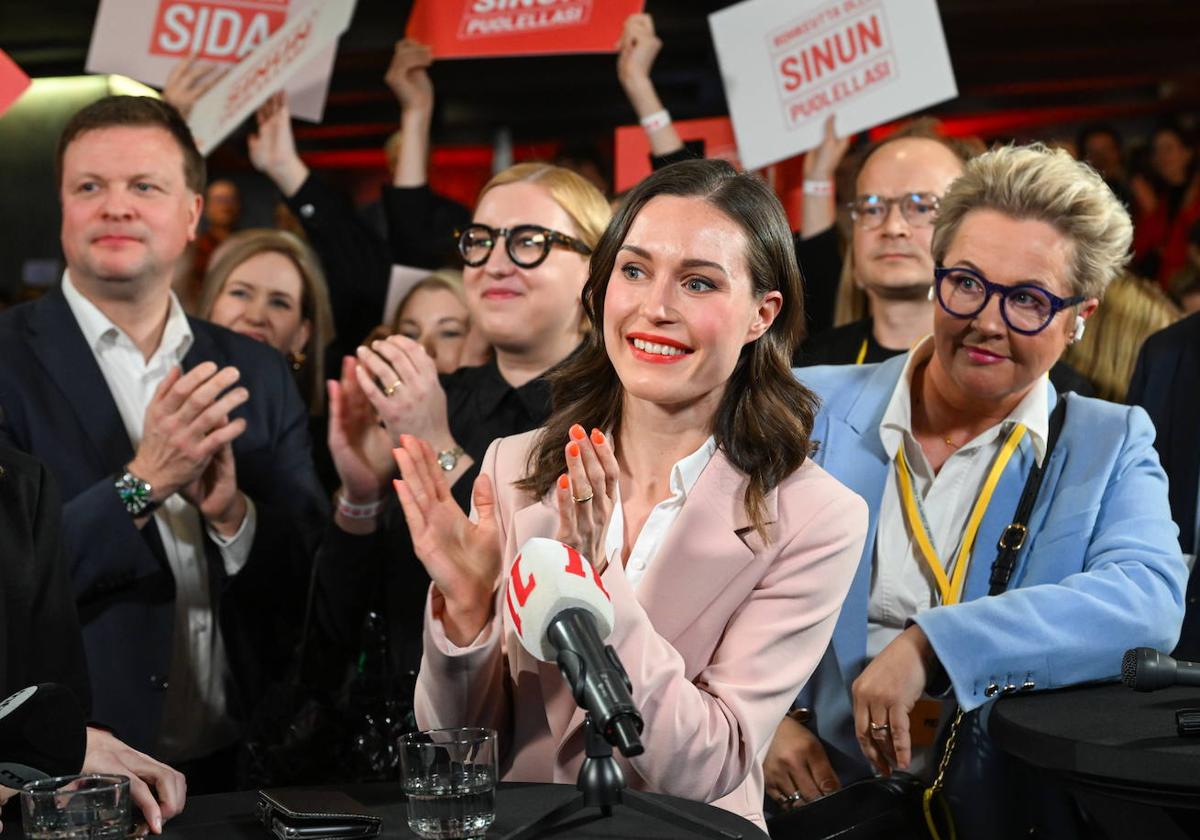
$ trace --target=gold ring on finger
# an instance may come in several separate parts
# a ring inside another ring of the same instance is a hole
[[[389,397],[395,394],[399,386],[402,386],[402,380],[398,379],[383,389],[385,396]]]
[[[577,497],[572,494],[572,500],[577,504],[581,504],[589,502],[593,499],[594,493],[589,487],[586,497]]]

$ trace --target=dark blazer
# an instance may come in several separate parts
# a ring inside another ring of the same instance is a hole
[[[1151,336],[1141,350],[1127,395],[1129,404],[1142,406],[1149,414],[1157,430],[1155,445],[1169,480],[1169,500],[1172,516],[1180,529],[1180,543],[1185,554],[1196,554],[1199,548],[1195,543],[1198,487],[1200,483],[1200,313],[1183,320]],[[1193,569],[1186,596],[1186,613],[1177,655],[1190,659],[1200,658],[1200,575]]]
[[[157,742],[174,628],[174,582],[156,527],[136,528],[113,489],[113,477],[135,454],[102,373],[59,288],[35,301],[0,314],[0,441],[44,460],[63,490],[63,534],[91,674],[94,719],[113,727],[130,746],[152,753]],[[313,545],[327,518],[327,505],[314,473],[307,429],[307,413],[284,358],[269,347],[206,322],[188,319],[195,339],[183,363],[185,370],[204,360],[237,367],[251,398],[231,416],[246,418],[247,429],[233,444],[240,489],[257,504],[258,524],[249,559],[238,575],[228,578],[216,545],[205,539],[210,589],[230,664],[229,712],[244,720],[267,683],[283,674],[301,620]]]
[[[53,681],[72,689],[85,710],[90,706],[88,675],[75,605],[63,549],[61,525],[61,502],[55,482],[45,467],[32,458],[8,447],[0,447],[0,635],[0,696],[6,696],[29,685]]]

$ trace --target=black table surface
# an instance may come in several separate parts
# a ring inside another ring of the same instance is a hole
[[[254,790],[189,798],[183,813],[165,825],[162,837],[166,840],[262,840],[273,837],[253,815],[257,794]],[[597,809],[584,809],[542,836],[560,838],[620,838],[626,840],[665,838],[685,838],[698,836],[618,805],[611,817],[601,818]],[[497,789],[496,821],[486,835],[489,840],[495,840],[575,797],[578,793],[572,785],[501,783]],[[398,783],[333,786],[351,795],[383,820],[381,838],[416,838],[407,826],[405,802]],[[766,834],[753,824],[737,815],[714,806],[673,797],[655,796],[660,800],[709,825],[740,834],[746,840],[768,840]],[[22,837],[18,819],[5,821],[4,839]]]
[[[1012,696],[999,699],[989,717],[988,730],[995,743],[1003,750],[1035,766],[1074,777],[1133,790],[1175,791],[1200,801],[1200,737],[1181,737],[1176,730],[1176,710],[1189,708],[1200,709],[1200,688],[1175,687],[1154,692],[1138,693],[1120,684],[1105,684]]]

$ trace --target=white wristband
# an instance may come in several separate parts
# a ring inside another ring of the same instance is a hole
[[[671,124],[671,118],[669,112],[664,109],[648,115],[640,120],[641,125],[647,133],[652,133],[661,129],[665,128]]]
[[[822,196],[832,196],[834,193],[834,188],[833,181],[828,179],[812,180],[804,179],[802,190],[805,195]]]
[[[354,504],[347,501],[340,492],[337,496],[337,512],[349,519],[364,520],[376,518],[384,506],[385,500],[381,498],[367,504]]]

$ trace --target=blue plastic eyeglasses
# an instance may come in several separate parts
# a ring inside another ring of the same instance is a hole
[[[1000,313],[1005,323],[1014,331],[1026,335],[1035,335],[1045,329],[1060,310],[1084,302],[1085,296],[1059,297],[1039,286],[1030,284],[1009,286],[991,282],[978,272],[968,268],[938,266],[934,272],[937,299],[943,310],[952,316],[963,319],[973,318],[984,309],[993,294],[1001,296]]]

